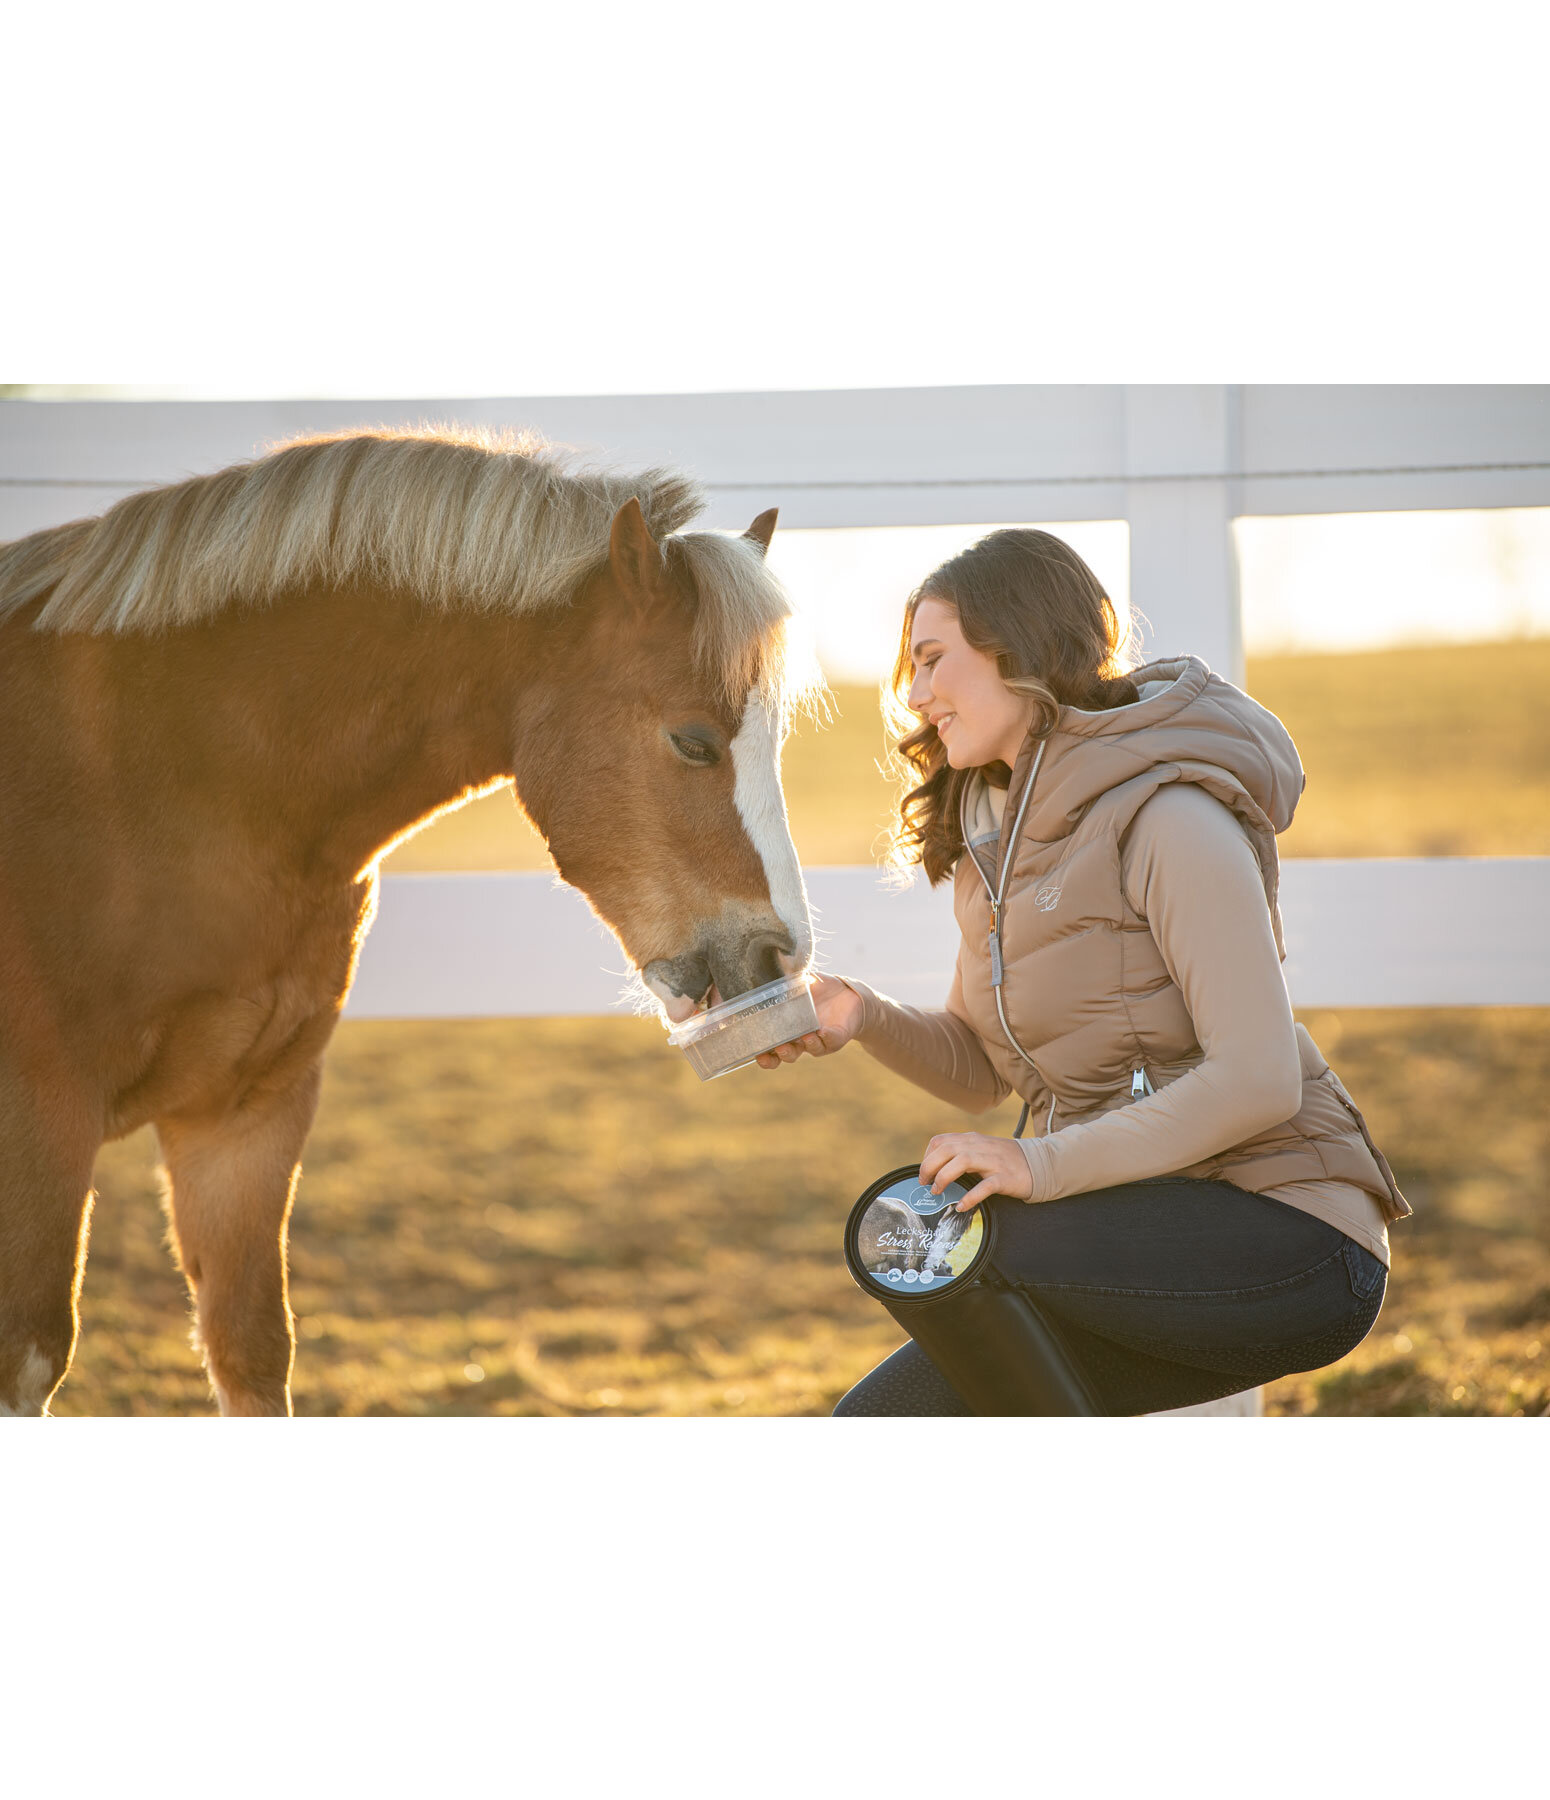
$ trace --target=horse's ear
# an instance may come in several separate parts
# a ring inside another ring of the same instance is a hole
[[[758,545],[762,554],[767,553],[775,528],[778,515],[778,508],[770,508],[757,517],[743,535]]]
[[[665,560],[646,523],[638,500],[633,496],[620,507],[612,522],[609,547],[609,563],[615,578],[622,587],[639,595],[652,596],[658,592],[665,572]]]

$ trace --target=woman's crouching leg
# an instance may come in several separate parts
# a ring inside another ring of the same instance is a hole
[[[971,1412],[917,1344],[910,1341],[880,1364],[842,1397],[833,1410],[833,1417],[890,1416],[971,1416]]]

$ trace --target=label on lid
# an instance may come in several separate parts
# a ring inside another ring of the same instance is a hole
[[[984,1240],[981,1212],[959,1213],[954,1208],[969,1190],[961,1183],[953,1181],[939,1196],[917,1180],[901,1179],[871,1200],[856,1226],[855,1253],[869,1280],[891,1292],[919,1297],[946,1288],[973,1265]]]

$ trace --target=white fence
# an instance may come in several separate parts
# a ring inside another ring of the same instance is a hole
[[[1288,954],[1285,971],[1294,1006],[1550,1005],[1550,858],[1439,858],[1370,860],[1292,860],[1283,865],[1282,908]],[[379,913],[365,947],[346,1011],[349,1018],[475,1017],[615,1012],[627,981],[623,953],[578,893],[544,874],[406,874],[384,878]],[[934,891],[921,879],[901,892],[870,867],[828,867],[806,871],[819,940],[818,965],[860,978],[907,1004],[939,1005],[949,986],[958,939],[948,884]]]

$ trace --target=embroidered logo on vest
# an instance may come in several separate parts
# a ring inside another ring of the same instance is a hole
[[[1062,889],[1059,885],[1049,885],[1038,890],[1034,896],[1034,901],[1041,911],[1050,911],[1055,907],[1061,897]]]

